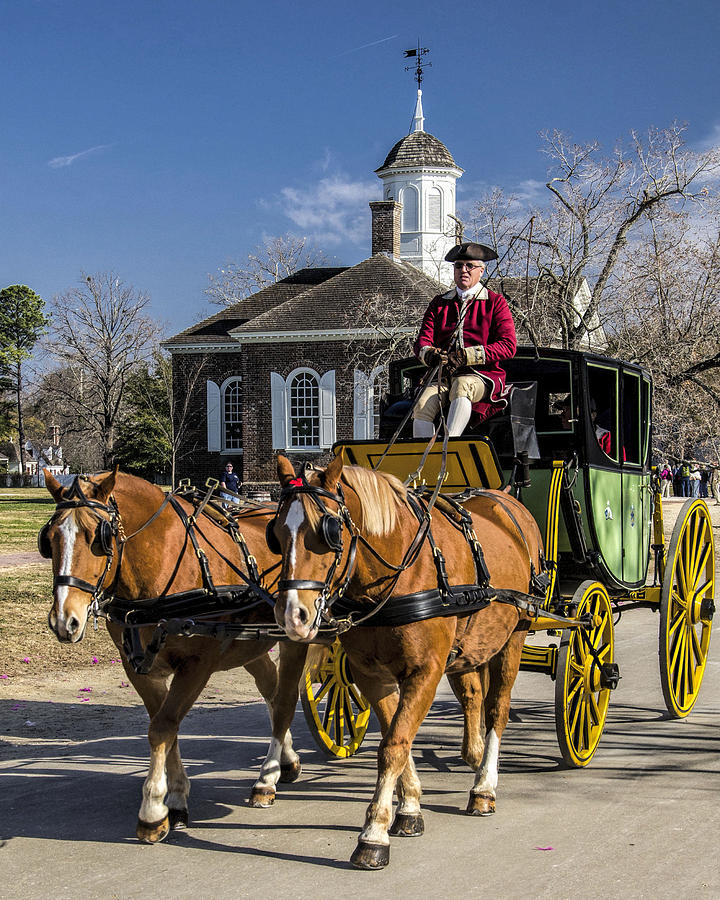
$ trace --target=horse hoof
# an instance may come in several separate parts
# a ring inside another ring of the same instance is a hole
[[[143,843],[154,844],[164,840],[167,836],[170,830],[169,818],[167,815],[164,819],[154,823],[148,823],[138,820],[136,831],[137,838]]]
[[[188,811],[186,808],[178,809],[174,809],[170,808],[168,814],[170,830],[175,830],[187,828],[189,823]]]
[[[275,791],[271,789],[253,787],[249,803],[252,808],[269,808],[274,804],[275,798]]]
[[[300,762],[298,762],[281,765],[280,783],[291,783],[297,780],[301,774],[302,768]]]
[[[472,794],[471,792],[466,811],[468,815],[479,816],[488,816],[495,813],[495,797],[487,793]]]
[[[423,835],[424,831],[424,821],[421,813],[415,814],[409,814],[397,813],[393,822],[389,830],[389,834],[393,836],[401,836],[406,837]]]
[[[390,850],[389,844],[385,845],[372,843],[359,840],[356,848],[351,857],[351,864],[356,868],[367,870],[374,870],[384,868],[389,864]]]

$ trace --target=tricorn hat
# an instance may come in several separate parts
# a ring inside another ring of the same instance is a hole
[[[449,262],[462,261],[490,261],[498,258],[498,254],[491,248],[478,243],[466,242],[455,246],[445,255],[445,260]]]

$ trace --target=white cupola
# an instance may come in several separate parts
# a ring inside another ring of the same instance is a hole
[[[456,181],[463,173],[444,144],[432,135],[424,131],[424,116],[422,106],[422,91],[418,89],[412,131],[393,146],[381,167],[375,170],[383,185],[383,200],[396,200],[401,206],[400,258],[413,264],[429,276],[445,284],[452,283],[452,267],[444,261],[444,256],[455,243]]]

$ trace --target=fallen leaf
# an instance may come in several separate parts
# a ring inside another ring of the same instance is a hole
[[[535,850],[544,851],[553,851],[555,847],[549,846],[544,847],[540,846],[538,846],[534,847]]]

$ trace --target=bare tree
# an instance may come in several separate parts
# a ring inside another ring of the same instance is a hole
[[[308,238],[288,235],[268,237],[248,257],[245,263],[230,261],[214,275],[209,275],[209,286],[205,292],[209,297],[211,303],[222,306],[234,304],[267,286],[291,275],[302,268],[328,265],[323,252],[308,242]]]
[[[152,402],[152,397],[148,396],[148,414],[152,416],[157,428],[162,434],[170,449],[171,485],[176,486],[177,463],[182,458],[196,451],[200,445],[199,440],[192,442],[192,434],[197,431],[199,391],[205,384],[204,376],[208,361],[207,357],[203,355],[183,357],[181,373],[177,373],[177,381],[173,376],[172,357],[164,354],[157,354],[155,365],[155,375],[161,382],[168,402],[170,414],[169,418],[160,414]]]
[[[720,413],[720,223],[716,220],[714,233],[701,232],[695,219],[685,212],[652,217],[647,243],[624,252],[621,264],[623,273],[622,290],[612,304],[610,319],[614,349],[618,356],[639,362],[651,371],[655,387],[654,419],[656,442],[679,458],[699,453],[704,443],[715,459]]]
[[[720,170],[720,155],[717,150],[697,154],[685,147],[684,127],[676,125],[664,130],[651,130],[645,139],[633,132],[628,146],[618,145],[609,157],[603,157],[598,143],[576,144],[558,131],[544,135],[544,151],[552,162],[546,186],[550,202],[530,208],[531,218],[516,197],[505,197],[497,191],[477,203],[472,214],[474,228],[490,236],[506,249],[496,273],[501,276],[535,275],[542,288],[534,298],[526,297],[515,300],[520,316],[526,315],[546,335],[550,323],[561,346],[579,347],[605,322],[608,298],[617,292],[622,281],[617,270],[628,242],[643,243],[651,216],[667,211],[676,211],[708,203],[710,181]],[[584,282],[591,287],[585,303],[579,307],[576,298]]]
[[[115,430],[128,377],[140,363],[150,361],[160,336],[159,326],[145,313],[150,297],[123,282],[113,273],[83,276],[79,286],[53,299],[52,332],[48,348],[63,368],[63,377],[46,380],[45,387],[64,408],[66,413],[75,423],[75,430],[84,432],[98,442],[103,466],[108,468],[112,464]]]

